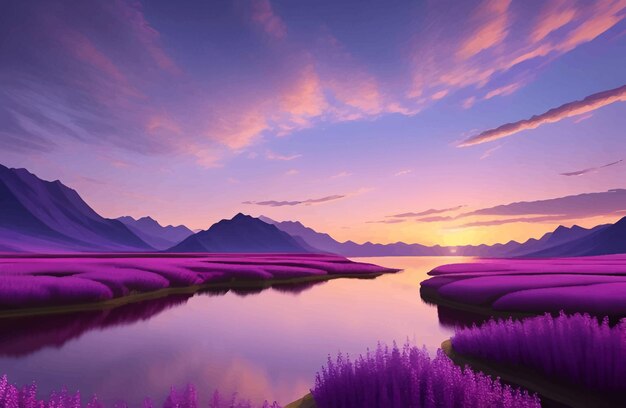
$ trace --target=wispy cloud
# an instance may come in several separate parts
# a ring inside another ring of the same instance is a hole
[[[347,197],[347,195],[333,195],[325,197],[310,199],[303,200],[283,201],[274,200],[260,201],[244,201],[243,204],[253,205],[274,207],[293,206],[310,205],[321,204],[339,200]]]
[[[353,173],[347,171],[344,171],[340,172],[331,176],[330,175],[330,179],[336,179],[349,177],[353,175]]]
[[[609,214],[618,211],[626,209],[626,189],[615,189],[602,192],[586,193],[542,200],[518,202],[481,209],[461,214],[458,218],[472,216],[526,216],[549,215],[557,215],[572,218],[585,218],[589,217]]]
[[[620,160],[606,164],[601,166],[588,168],[580,170],[570,172],[560,173],[560,175],[567,176],[579,176],[590,173],[596,172],[602,169],[616,165],[622,162],[623,161],[621,158]]]
[[[498,145],[487,150],[481,155],[480,160],[483,160],[491,156],[495,151],[499,150],[502,146],[503,145]]]
[[[430,100],[444,89],[451,96],[458,90],[467,89],[475,95],[466,95],[462,107],[469,108],[479,99],[478,92],[491,97],[512,92],[527,82],[503,88],[492,83],[513,69],[525,76],[543,63],[550,62],[584,44],[594,40],[614,27],[624,18],[624,4],[622,0],[587,1],[583,0],[553,0],[544,2],[542,6],[531,9],[518,7],[517,3],[506,0],[481,0],[477,6],[475,2],[435,2],[442,7],[427,8],[424,14],[428,24],[424,24],[424,30],[420,31],[411,54],[413,61],[413,83],[408,96],[417,100]],[[454,6],[457,11],[467,14],[468,18],[460,22],[445,12],[448,6]]]
[[[429,217],[424,217],[416,219],[417,222],[439,222],[448,221],[456,219],[456,217],[452,216],[431,216]]]
[[[513,135],[524,130],[534,129],[544,124],[557,122],[569,117],[580,115],[590,112],[616,102],[626,101],[626,84],[624,86],[590,95],[579,101],[570,102],[528,119],[502,125],[496,128],[485,131],[475,136],[468,138],[459,144],[460,147],[466,147],[496,140]]]
[[[523,217],[502,219],[498,219],[481,221],[477,221],[471,222],[456,226],[453,228],[468,228],[472,227],[495,226],[508,224],[513,223],[547,223],[561,221],[569,219],[570,217],[563,215],[547,215],[549,216],[527,217]]]
[[[285,161],[290,161],[302,157],[302,155],[300,154],[284,155],[278,154],[268,150],[266,153],[266,157],[268,160]]]
[[[515,82],[510,84],[494,89],[488,92],[483,98],[487,100],[497,96],[504,96],[509,95],[513,93],[522,87],[523,83],[521,82]]]
[[[285,172],[286,177],[287,176],[292,176],[296,175],[300,173],[300,171],[296,169],[291,169]]]
[[[511,0],[484,0],[476,9],[470,19],[476,23],[476,28],[465,41],[457,52],[457,56],[462,59],[467,59],[477,54],[482,51],[495,46],[504,41],[508,33],[508,21],[509,19],[508,10]]]
[[[269,36],[276,39],[283,39],[287,34],[287,28],[283,20],[275,13],[269,0],[254,0],[251,2],[252,10],[252,16],[251,14],[252,21],[259,25],[265,32]]]
[[[403,213],[392,215],[386,216],[389,218],[413,218],[420,217],[448,212],[456,211],[464,207],[464,205],[460,205],[458,206],[441,209],[429,209],[424,211],[418,212],[411,212]]]
[[[402,223],[408,221],[405,219],[386,219],[384,220],[370,221],[366,221],[366,223],[371,224],[393,224]]]
[[[405,170],[401,170],[395,173],[394,176],[398,177],[399,176],[403,176],[412,173],[413,170],[411,169],[403,169]]]

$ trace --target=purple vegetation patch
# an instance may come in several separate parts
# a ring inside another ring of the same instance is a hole
[[[402,349],[379,346],[376,351],[360,357],[354,361],[341,355],[334,362],[329,358],[328,363],[316,377],[316,383],[312,393],[318,407],[323,408],[386,408],[425,407],[442,408],[463,407],[472,408],[487,407],[510,408],[540,408],[540,403],[537,397],[502,384],[481,373],[475,373],[468,368],[462,369],[453,364],[440,349],[435,359],[431,359],[427,351],[406,345]]]
[[[587,312],[602,316],[626,316],[626,255],[621,255],[571,258],[486,260],[482,263],[443,265],[428,273],[433,277],[421,283],[423,287],[436,292],[439,296],[462,304],[487,306],[499,311],[536,313],[565,311],[570,312]]]
[[[579,314],[568,316],[562,314],[555,318],[548,315],[530,318],[519,321],[508,320],[490,321],[479,327],[458,329],[452,339],[453,348],[458,353],[510,365],[527,367],[555,380],[597,391],[616,393],[623,395],[626,390],[626,320],[610,328],[607,318],[600,323],[597,318]]]
[[[0,308],[15,308],[95,302],[119,297],[138,292],[150,292],[158,289],[237,281],[287,280],[297,278],[342,275],[380,274],[396,271],[370,264],[354,262],[337,255],[310,254],[195,254],[188,256],[177,254],[88,254],[75,255],[34,256],[22,255],[0,257]]]
[[[53,392],[47,400],[37,398],[37,385],[33,384],[19,388],[13,384],[9,383],[6,374],[0,378],[0,407],[9,408],[105,408],[95,395],[86,404],[82,404],[80,392],[72,394],[65,388],[58,392]],[[196,389],[193,385],[188,385],[184,391],[180,392],[173,387],[162,405],[155,404],[149,397],[144,401],[143,408],[150,408],[161,406],[165,408],[197,408],[201,406],[198,400]],[[236,394],[229,398],[224,398],[216,390],[208,404],[208,408],[250,408],[254,406],[250,401],[238,399]],[[260,408],[281,408],[276,402],[271,404],[265,401]],[[124,403],[116,403],[115,407],[122,408],[129,407]]]

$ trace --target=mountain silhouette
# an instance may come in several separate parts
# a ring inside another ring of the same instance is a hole
[[[531,257],[561,257],[584,256],[626,253],[626,216],[613,224],[601,226],[594,228],[591,233],[583,235],[582,237],[548,248],[528,254]]]
[[[203,252],[248,253],[306,253],[311,251],[298,243],[294,237],[272,225],[253,217],[240,213],[229,220],[222,220],[211,226],[208,230],[199,232],[190,236],[178,244],[169,249],[168,252]]]
[[[260,219],[275,225],[281,230],[317,249],[321,252],[328,252],[350,257],[363,256],[444,256],[449,255],[491,257],[518,257],[531,256],[540,251],[544,251],[593,234],[607,227],[607,225],[601,225],[590,229],[586,229],[576,225],[569,228],[561,226],[537,239],[532,238],[522,243],[511,241],[505,244],[483,245],[470,245],[450,247],[436,246],[427,246],[419,244],[399,242],[386,244],[379,244],[368,242],[359,244],[352,241],[340,242],[332,238],[329,234],[318,232],[297,221],[285,221],[279,222],[261,215]]]
[[[5,251],[43,252],[92,251],[149,251],[154,249],[128,229],[124,224],[116,220],[103,218],[84,202],[77,192],[58,181],[45,181],[24,169],[10,169],[0,164],[0,250]]]
[[[179,243],[186,238],[193,235],[193,231],[183,225],[175,226],[169,225],[163,226],[152,218],[148,216],[137,219],[129,216],[124,216],[116,219],[127,225],[126,226],[143,240],[156,249],[163,250],[171,247]]]

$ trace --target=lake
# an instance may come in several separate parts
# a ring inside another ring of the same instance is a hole
[[[356,355],[376,346],[378,341],[390,344],[394,341],[426,346],[433,353],[452,332],[452,327],[440,323],[437,308],[422,301],[419,295],[419,282],[427,278],[427,272],[442,263],[471,262],[471,258],[453,257],[385,257],[381,258],[355,258],[355,260],[404,270],[396,274],[383,275],[375,279],[338,279],[303,287],[272,288],[261,292],[217,292],[175,297],[131,305],[107,311],[0,321],[0,371],[7,374],[11,382],[23,385],[36,381],[41,397],[66,385],[70,391],[80,390],[84,401],[95,393],[108,407],[121,399],[136,407],[149,395],[160,406],[171,386],[181,388],[190,382],[197,386],[201,402],[205,403],[215,388],[228,396],[236,390],[240,396],[256,401],[268,400],[286,404],[304,395],[314,383],[315,374],[327,360],[329,354],[335,356],[338,351]]]

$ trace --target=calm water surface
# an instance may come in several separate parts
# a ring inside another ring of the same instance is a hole
[[[441,264],[472,261],[467,258],[387,257],[357,259],[405,271],[370,280],[340,279],[318,284],[302,291],[271,289],[258,293],[213,293],[155,301],[106,312],[0,322],[0,371],[8,374],[11,381],[22,385],[36,380],[42,397],[66,384],[69,390],[80,390],[84,400],[95,393],[107,406],[119,400],[125,400],[132,406],[139,406],[147,395],[160,404],[171,386],[182,387],[191,382],[197,386],[202,402],[217,388],[227,394],[235,391],[253,401],[272,400],[285,404],[306,394],[313,383],[315,374],[326,361],[329,354],[335,355],[339,351],[356,355],[376,346],[377,342],[410,342],[433,351],[452,333],[452,328],[440,324],[436,307],[423,303],[419,295],[419,282],[425,279],[428,271]]]

